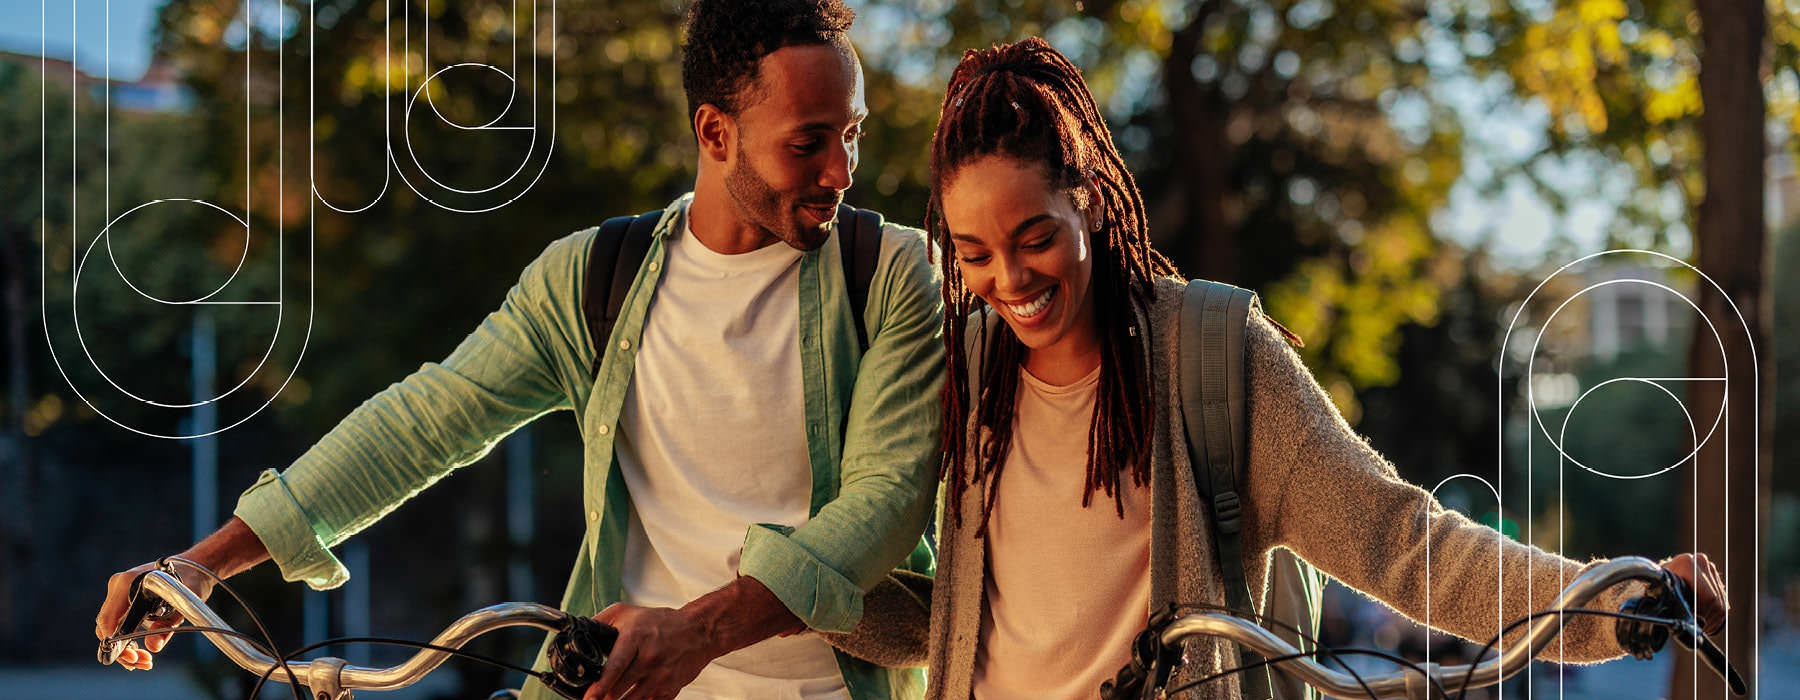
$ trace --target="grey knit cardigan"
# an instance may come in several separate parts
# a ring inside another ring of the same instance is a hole
[[[1243,565],[1260,607],[1269,551],[1284,546],[1350,587],[1384,603],[1412,619],[1467,639],[1485,641],[1498,631],[1497,602],[1506,621],[1547,606],[1584,565],[1509,539],[1438,504],[1427,491],[1401,480],[1393,467],[1348,425],[1278,330],[1259,313],[1253,313],[1246,342],[1249,426]],[[1152,462],[1151,610],[1175,601],[1225,604],[1210,524],[1192,477],[1173,372],[1178,355],[1177,320],[1182,308],[1183,281],[1159,279],[1148,315],[1151,385],[1157,393]],[[982,489],[970,488],[962,500],[962,527],[939,512],[940,559],[931,599],[928,660],[929,699],[969,699],[985,605],[986,540],[974,538]],[[1587,664],[1623,655],[1603,619],[1584,615],[1568,626],[1560,649],[1553,643],[1540,658]],[[1238,665],[1237,651],[1211,639],[1190,641],[1176,683],[1197,679]],[[1236,676],[1184,693],[1184,698],[1238,698]],[[1589,605],[1614,611],[1625,598],[1642,591],[1638,584],[1621,584]],[[1080,576],[1082,572],[1044,572],[1048,575]],[[972,427],[970,449],[980,449]]]

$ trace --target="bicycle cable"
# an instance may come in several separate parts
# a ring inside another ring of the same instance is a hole
[[[1292,625],[1279,620],[1269,619],[1262,615],[1209,604],[1180,604],[1178,608],[1212,610],[1247,619],[1254,617],[1259,624],[1272,623],[1294,633],[1317,647],[1314,651],[1291,654],[1264,659],[1179,685],[1166,691],[1170,696],[1231,675],[1272,665],[1291,660],[1313,657],[1324,654],[1339,662],[1359,684],[1370,698],[1378,698],[1362,676],[1347,664],[1336,658],[1337,654],[1350,654],[1372,656],[1390,661],[1419,673],[1436,687],[1442,697],[1452,697],[1440,679],[1436,679],[1419,664],[1384,651],[1358,648],[1332,648],[1321,644]],[[1514,620],[1472,657],[1477,661],[1495,649],[1500,639],[1520,626],[1538,618],[1553,615],[1588,615],[1633,620],[1673,627],[1675,620],[1601,610],[1574,608],[1541,610]],[[1457,700],[1465,700],[1477,663],[1470,663],[1458,686]]]
[[[1587,615],[1632,620],[1671,627],[1677,622],[1669,619],[1620,612],[1583,608],[1570,609],[1551,609],[1538,611],[1519,618],[1510,623],[1487,642],[1474,658],[1479,659],[1489,651],[1494,650],[1503,636],[1536,618],[1552,615]],[[1460,683],[1457,699],[1464,700],[1468,691],[1468,683],[1472,678],[1475,668],[1475,664],[1470,664]],[[1558,637],[1564,631],[1559,628]],[[1559,626],[1566,629],[1566,623]]]
[[[550,671],[537,671],[481,654],[424,642],[380,637],[341,637],[324,640],[304,646],[282,657],[278,662],[283,667],[300,655],[320,648],[340,644],[371,644],[423,649],[442,652],[488,664],[505,670],[522,673],[528,677],[544,682]],[[267,681],[272,678],[274,666],[260,675],[259,680],[247,697],[251,699],[256,698]]]
[[[230,628],[199,627],[190,623],[186,626],[137,631],[113,637],[114,641],[127,641],[160,634],[213,632],[242,639],[277,662],[261,674],[248,697],[256,698],[278,667],[287,674],[291,692],[297,700],[307,700],[301,690],[301,684],[289,663],[303,653],[336,644],[366,643],[432,650],[470,659],[510,671],[518,672],[542,682],[549,672],[541,672],[506,662],[478,653],[416,641],[375,637],[341,637],[310,644],[285,654],[278,652],[272,635],[248,603],[219,575],[207,567],[184,557],[170,556],[158,561],[159,566],[169,570],[168,562],[177,562],[189,565],[203,573],[237,602],[268,644],[258,643],[254,637]]]
[[[1266,659],[1250,664],[1219,672],[1201,679],[1182,684],[1167,691],[1167,696],[1173,696],[1201,685],[1239,673],[1253,670],[1281,662],[1309,657],[1321,652],[1316,651],[1284,655]],[[1379,650],[1355,648],[1334,649],[1334,653],[1372,656],[1390,661],[1418,672],[1426,678],[1447,698],[1449,694],[1440,681],[1432,677],[1418,664],[1388,652]],[[1381,700],[1357,672],[1345,665],[1350,674],[1357,679],[1372,700]]]
[[[264,651],[272,658],[279,656],[278,647],[273,637],[254,610],[223,578],[209,568],[190,559],[179,556],[170,556],[159,560],[159,566],[169,569],[173,574],[173,567],[168,566],[168,562],[181,562],[193,567],[212,579],[216,584],[235,600],[267,643]],[[283,664],[287,675],[296,700],[307,700],[300,690],[300,685],[295,674]]]
[[[1203,603],[1176,604],[1176,609],[1207,610],[1221,612],[1238,617],[1245,618],[1264,626],[1271,624],[1290,632],[1314,647],[1314,651],[1296,655],[1289,658],[1299,658],[1315,656],[1322,653],[1343,667],[1358,683],[1370,697],[1374,697],[1374,693],[1360,673],[1337,657],[1337,650],[1324,644],[1293,624],[1258,613],[1234,609],[1227,606]],[[1247,670],[1257,668],[1257,665],[1242,667]]]

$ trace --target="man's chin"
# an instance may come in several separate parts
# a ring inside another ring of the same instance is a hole
[[[822,225],[813,225],[803,219],[795,224],[780,238],[789,246],[801,251],[810,251],[820,248],[830,236],[835,227],[828,224]]]

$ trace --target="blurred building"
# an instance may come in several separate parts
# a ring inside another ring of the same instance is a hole
[[[1778,233],[1800,222],[1800,169],[1790,151],[1777,145],[1773,150],[1767,165],[1768,186],[1766,192],[1769,231]]]
[[[46,79],[83,90],[96,102],[106,103],[109,98],[113,110],[125,113],[186,113],[193,109],[194,99],[172,64],[161,55],[155,56],[143,75],[131,80],[108,80],[103,76],[92,76],[68,59],[0,50],[0,62],[17,64],[26,67]]]

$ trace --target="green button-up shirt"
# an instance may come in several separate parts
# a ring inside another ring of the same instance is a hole
[[[341,585],[350,574],[329,550],[454,469],[478,460],[509,432],[547,412],[572,409],[584,434],[584,539],[561,604],[570,613],[589,616],[622,598],[621,571],[630,499],[614,454],[619,418],[634,371],[636,350],[663,270],[668,236],[683,229],[690,194],[666,207],[607,345],[597,377],[589,376],[594,353],[581,309],[584,277],[595,228],[554,241],[526,270],[500,306],[441,363],[431,363],[362,404],[284,472],[268,471],[240,497],[236,512],[261,539],[286,578],[323,590]],[[746,534],[738,571],[761,581],[806,625],[820,631],[849,631],[861,617],[863,594],[915,549],[932,505],[941,418],[938,400],[943,373],[940,282],[921,231],[890,224],[883,229],[881,252],[863,316],[870,340],[866,353],[859,348],[836,236],[801,257],[797,298],[806,426],[770,425],[769,430],[804,430],[812,475],[811,518],[799,527],[753,525]],[[839,664],[854,699],[917,697],[924,687],[921,672],[882,669],[839,653]],[[553,696],[535,681],[528,684],[527,697]],[[757,383],[756,376],[721,380]]]

